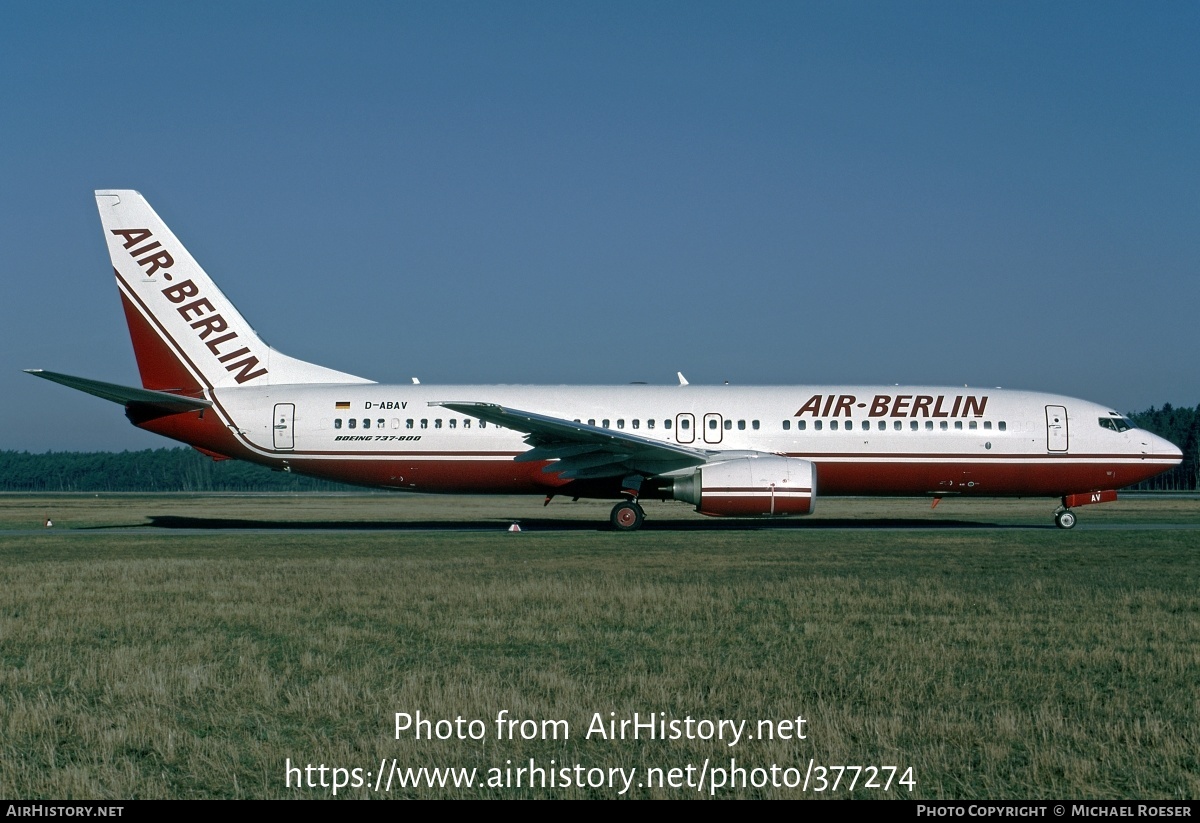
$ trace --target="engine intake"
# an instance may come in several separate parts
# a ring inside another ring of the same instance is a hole
[[[804,515],[813,512],[816,495],[816,472],[814,464],[808,460],[775,456],[737,458],[701,466],[689,477],[675,479],[671,487],[672,498],[694,504],[698,513],[713,516],[733,516],[738,517]]]

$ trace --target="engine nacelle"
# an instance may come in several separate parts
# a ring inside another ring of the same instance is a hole
[[[693,503],[700,514],[732,517],[804,515],[813,512],[816,495],[816,471],[813,463],[804,459],[765,455],[761,457],[745,457],[703,465],[691,476],[674,480],[670,491],[674,499]]]

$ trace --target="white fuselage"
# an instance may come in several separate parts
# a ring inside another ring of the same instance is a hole
[[[1179,449],[1144,430],[1104,428],[1098,421],[1118,416],[1109,408],[1076,398],[1011,390],[932,387],[824,386],[775,387],[701,386],[453,386],[368,384],[323,386],[305,385],[214,390],[215,409],[240,448],[236,457],[344,481],[426,492],[523,492],[560,487],[552,472],[529,472],[512,459],[528,449],[522,434],[429,403],[453,401],[484,401],[718,453],[755,452],[806,458],[815,464],[824,494],[912,494],[1055,495],[1128,485],[1178,463]]]

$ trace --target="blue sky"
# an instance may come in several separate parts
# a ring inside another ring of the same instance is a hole
[[[1197,3],[561,3],[174,3],[0,3],[1,138],[6,196],[0,206],[7,271],[0,279],[0,450],[122,449],[171,445],[129,426],[118,407],[20,374],[34,366],[128,384],[138,379],[91,193],[94,188],[138,188],[267,341],[286,353],[381,381],[582,383],[671,382],[679,369],[694,383],[925,383],[1043,389],[1092,399],[1125,410],[1200,403],[1195,346],[1200,285],[1200,13]]]

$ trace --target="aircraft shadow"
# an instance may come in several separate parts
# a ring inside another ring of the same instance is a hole
[[[156,515],[148,518],[151,522],[140,528],[177,530],[254,531],[268,530],[311,531],[404,532],[408,531],[481,532],[504,530],[515,522],[524,531],[559,532],[582,532],[613,531],[607,523],[586,520],[551,518],[537,518],[393,521],[320,521],[264,520]],[[924,530],[937,531],[951,529],[1051,529],[1055,527],[1031,524],[1004,524],[991,522],[960,520],[927,521],[892,518],[862,519],[839,519],[770,521],[748,520],[646,520],[641,531],[657,532],[753,531],[764,530],[779,531],[864,530]]]

